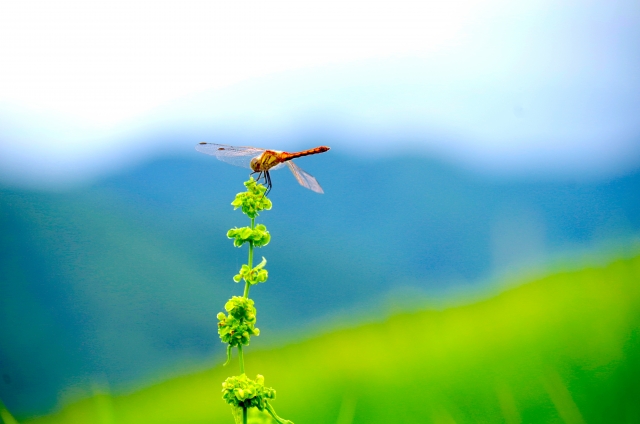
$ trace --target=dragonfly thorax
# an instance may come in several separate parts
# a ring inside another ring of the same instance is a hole
[[[252,159],[250,163],[251,169],[255,172],[262,172],[267,171],[272,168],[281,163],[282,163],[282,160],[277,152],[268,150],[261,155]]]

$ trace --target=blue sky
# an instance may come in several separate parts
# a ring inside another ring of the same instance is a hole
[[[347,153],[374,155],[433,154],[473,167],[508,173],[534,172],[561,175],[610,175],[638,165],[640,156],[640,5],[635,1],[487,1],[461,0],[424,2],[394,1],[287,2],[281,1],[207,2],[90,1],[2,2],[0,13],[0,175],[7,182],[61,182],[92,177],[152,156],[192,152],[192,146],[200,140],[283,149],[303,148],[317,139]]]

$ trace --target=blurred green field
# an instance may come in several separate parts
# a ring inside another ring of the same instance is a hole
[[[279,397],[273,404],[280,415],[298,424],[309,423],[503,423],[640,423],[640,256],[578,271],[559,273],[519,285],[491,298],[471,304],[444,309],[397,314],[378,322],[335,331],[282,347],[260,351],[248,347],[245,361],[248,375],[264,374],[267,385],[276,388]],[[172,379],[137,392],[126,394],[99,395],[68,405],[53,415],[21,421],[28,424],[72,423],[233,423],[231,411],[220,399],[221,381],[238,370],[237,360],[229,366]]]

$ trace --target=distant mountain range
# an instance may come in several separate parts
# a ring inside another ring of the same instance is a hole
[[[193,160],[169,158],[158,160],[102,180],[90,186],[62,192],[28,191],[5,186],[0,190],[0,398],[17,414],[51,411],[62,392],[83,392],[96,378],[120,389],[199,367],[219,359],[223,348],[217,337],[215,316],[230,296],[243,290],[230,279],[246,259],[246,250],[234,248],[225,235],[230,227],[247,225],[247,218],[229,205],[247,177],[246,171],[195,154]],[[369,304],[396,291],[408,289],[427,294],[448,288],[477,286],[502,273],[543,266],[558,254],[629,241],[640,234],[640,170],[611,180],[566,182],[502,179],[465,171],[441,162],[415,157],[380,160],[355,159],[332,153],[301,161],[304,168],[317,177],[327,193],[321,196],[301,188],[285,170],[274,173],[273,208],[258,218],[272,233],[272,242],[256,254],[267,258],[270,281],[250,291],[258,307],[258,326],[267,340],[298,338],[300,329],[332,315]]]

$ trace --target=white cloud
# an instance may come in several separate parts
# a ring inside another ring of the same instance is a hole
[[[233,1],[5,1],[0,4],[0,55],[3,59],[0,100],[42,110],[52,110],[87,122],[109,124],[134,116],[177,97],[207,89],[224,87],[244,80],[282,71],[391,55],[422,54],[441,49],[457,41],[469,20],[482,9],[496,3],[483,4],[476,0],[424,1],[275,1],[255,0]]]

